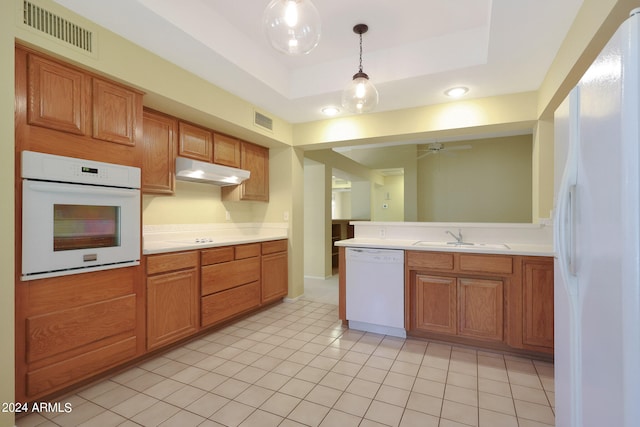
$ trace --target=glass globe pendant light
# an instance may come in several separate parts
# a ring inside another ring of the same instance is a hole
[[[370,80],[367,74],[363,72],[362,63],[362,35],[368,31],[368,26],[365,24],[359,24],[353,27],[354,33],[359,34],[360,40],[359,71],[353,76],[353,80],[344,90],[342,96],[342,106],[349,111],[353,113],[363,113],[372,111],[378,105],[378,91]]]
[[[320,39],[321,21],[317,10],[310,0],[272,0],[264,11],[263,18],[263,24],[268,39],[273,47],[277,50],[289,55],[296,55],[307,54],[316,47]]]

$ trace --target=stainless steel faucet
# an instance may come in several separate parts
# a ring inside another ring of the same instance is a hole
[[[461,229],[458,229],[458,235],[456,235],[450,231],[449,230],[445,231],[445,233],[450,235],[455,239],[457,244],[463,244],[463,237],[461,233]]]

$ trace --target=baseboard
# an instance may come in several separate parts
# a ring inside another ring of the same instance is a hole
[[[298,296],[293,298],[287,297],[286,297],[282,300],[286,303],[292,303],[296,302],[305,296],[302,294]]]
[[[306,275],[305,274],[304,279],[321,280],[327,280],[335,276],[332,275],[326,276],[310,276]]]

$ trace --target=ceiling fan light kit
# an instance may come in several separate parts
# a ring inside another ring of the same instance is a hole
[[[378,91],[370,80],[368,75],[363,72],[362,63],[362,35],[368,31],[368,26],[365,24],[357,24],[353,29],[354,33],[359,35],[360,44],[359,69],[348,86],[344,90],[342,96],[342,106],[349,111],[353,113],[363,113],[372,111],[377,106],[379,98]]]
[[[312,51],[319,43],[321,32],[321,22],[319,13],[313,3],[309,0],[272,0],[265,9],[263,16],[263,25],[268,40],[274,49],[289,55],[304,55]]]

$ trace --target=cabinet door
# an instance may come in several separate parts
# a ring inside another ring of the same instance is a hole
[[[416,300],[414,308],[416,312],[414,318],[416,330],[452,334],[456,334],[456,278],[444,277],[416,274],[415,279],[415,294]]]
[[[227,201],[236,201],[240,200],[257,201],[269,201],[269,149],[241,141],[241,168],[250,171],[250,178],[236,186],[226,186],[221,189],[222,200]]]
[[[273,301],[288,295],[288,257],[287,252],[283,252],[262,256],[262,292],[261,303]]]
[[[198,291],[198,276],[196,268],[148,277],[147,280],[147,348],[150,350],[172,342],[180,338],[185,337],[197,331],[199,322],[198,309],[199,296]]]
[[[475,338],[502,341],[503,337],[503,282],[499,280],[492,280],[469,278],[459,278],[458,283],[458,310],[459,314],[458,329],[458,334]]]
[[[241,167],[241,158],[240,141],[234,138],[225,135],[214,133],[213,140],[213,163],[239,168]]]
[[[134,92],[123,87],[109,82],[94,78],[93,81],[93,137],[102,140],[131,146],[135,146],[136,117],[137,99],[138,95]]]
[[[211,131],[183,122],[179,122],[179,138],[178,155],[184,157],[190,158],[207,162],[212,162],[213,138]]]
[[[269,201],[269,152],[267,148],[243,142],[241,146],[242,168],[250,171],[251,175],[249,179],[243,182],[242,187],[242,200]]]
[[[142,176],[142,191],[146,193],[173,194],[175,187],[175,155],[177,140],[177,121],[170,117],[149,111],[144,111],[143,118],[143,125],[144,135],[143,139],[144,145]]]
[[[535,261],[526,259],[523,264],[523,345],[538,346],[553,349],[554,341],[554,281],[553,260],[539,260]]]
[[[84,135],[87,129],[86,114],[88,107],[88,77],[82,72],[42,58],[29,53],[28,60],[28,124],[39,126],[80,135]]]

